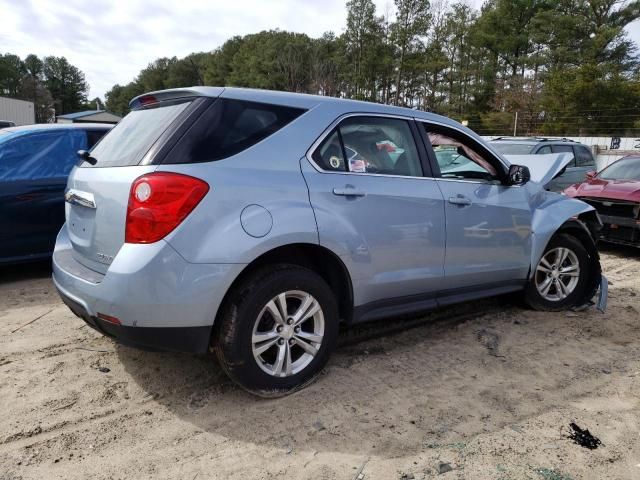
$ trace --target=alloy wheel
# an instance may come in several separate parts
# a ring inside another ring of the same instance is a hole
[[[252,350],[254,358],[261,369],[272,376],[281,377],[288,377],[300,372],[310,364],[319,351],[323,341],[325,324],[323,312],[319,303],[313,296],[306,292],[298,290],[291,290],[279,294],[268,302],[261,311],[256,319],[252,334]]]
[[[545,253],[541,259],[536,269],[535,283],[538,292],[545,300],[555,302],[561,301],[568,297],[575,289],[579,281],[580,273],[580,268],[577,255],[570,249],[562,247],[558,247],[550,250]]]

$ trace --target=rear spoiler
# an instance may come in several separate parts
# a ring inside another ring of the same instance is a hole
[[[140,95],[134,98],[130,101],[129,106],[132,110],[145,106],[161,102],[192,97],[219,97],[225,89],[222,87],[189,87],[191,88],[170,89],[151,92]]]

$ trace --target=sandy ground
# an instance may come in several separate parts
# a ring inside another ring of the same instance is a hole
[[[424,479],[640,479],[640,250],[609,247],[603,253],[604,269],[611,282],[609,310],[603,315],[595,312],[547,314],[530,311],[505,298],[447,309],[400,333],[384,333],[383,324],[348,334],[318,382],[293,396],[277,400],[256,399],[230,383],[212,358],[140,351],[114,344],[82,324],[56,297],[46,265],[0,269],[0,479],[166,479]],[[571,421],[599,436],[604,445],[592,451],[566,438]]]

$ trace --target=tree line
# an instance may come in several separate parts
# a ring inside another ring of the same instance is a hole
[[[479,11],[464,1],[430,0],[397,0],[384,12],[377,11],[373,0],[347,0],[346,5],[346,28],[340,35],[329,31],[317,39],[303,34],[277,30],[232,37],[214,51],[193,53],[183,58],[160,58],[150,63],[127,85],[114,85],[105,95],[107,109],[120,114],[127,113],[129,100],[140,93],[167,88],[201,85],[236,86],[311,93],[378,102],[428,110],[468,122],[470,127],[485,135],[513,133],[516,111],[518,115],[517,134],[590,135],[600,134],[633,135],[640,133],[640,74],[637,46],[625,34],[625,27],[640,17],[640,0],[487,0]],[[45,69],[41,81],[63,111],[69,104],[49,81]]]
[[[34,103],[36,123],[44,123],[56,120],[55,116],[96,107],[87,105],[87,94],[89,90],[89,86],[82,71],[69,63],[65,57],[48,56],[41,59],[35,55],[31,54],[22,59],[15,54],[0,54],[0,95],[26,100]]]

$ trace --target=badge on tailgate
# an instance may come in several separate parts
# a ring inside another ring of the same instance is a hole
[[[69,189],[65,194],[65,201],[71,204],[79,205],[84,207],[96,209],[94,195],[91,193],[73,189]]]

